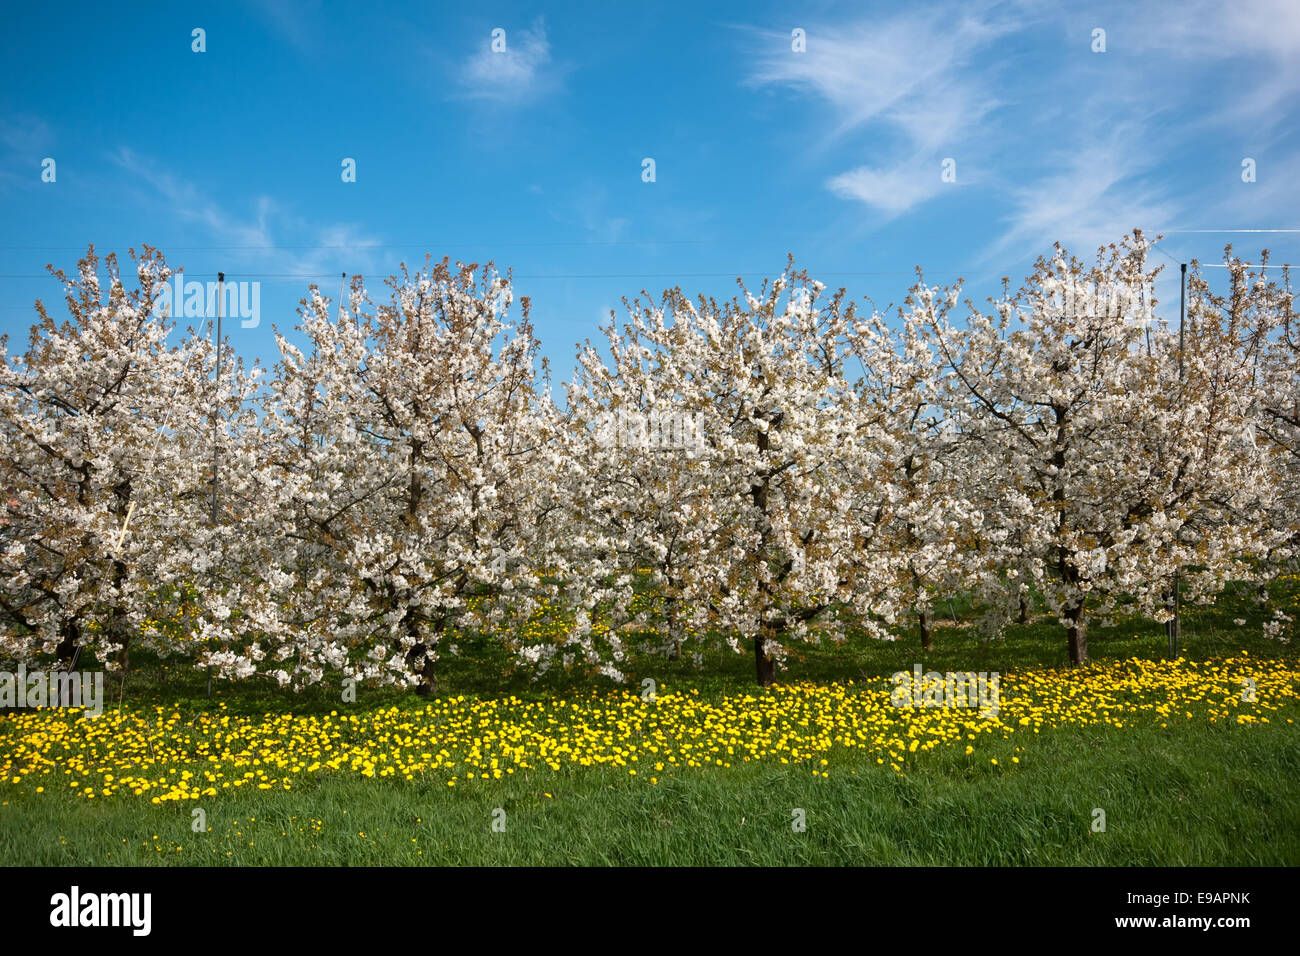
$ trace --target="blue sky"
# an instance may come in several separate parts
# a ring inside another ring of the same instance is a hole
[[[591,4],[286,3],[270,2],[105,7],[97,4],[26,4],[9,9],[0,48],[0,329],[21,345],[37,298],[62,304],[45,263],[70,269],[91,240],[101,254],[151,243],[192,278],[261,281],[261,325],[229,330],[233,347],[247,357],[275,358],[271,326],[292,327],[296,303],[314,277],[333,298],[342,272],[365,274],[373,295],[402,260],[416,266],[427,253],[512,268],[559,378],[571,371],[574,348],[627,296],[680,284],[688,291],[730,296],[737,274],[754,283],[780,271],[788,252],[822,281],[882,306],[902,300],[918,264],[932,283],[963,277],[977,299],[995,292],[1000,275],[1018,280],[1056,239],[1085,254],[1135,226],[1169,233],[1156,260],[1218,260],[1225,240],[1247,254],[1268,246],[1278,262],[1300,259],[1300,234],[1221,234],[1172,230],[1300,228],[1300,9],[1296,0],[1240,0],[1230,3]],[[206,30],[206,53],[192,52],[192,29]],[[357,182],[341,181],[343,159],[356,160]],[[1242,182],[1243,159],[1255,160],[1256,181]],[[55,182],[41,181],[45,158],[55,159]],[[643,182],[643,159],[655,160],[655,182]],[[496,28],[505,31],[505,52],[490,49]],[[792,30],[804,30],[806,50],[792,50]],[[944,160],[955,161],[955,183],[941,179]],[[1094,52],[1094,30],[1105,30],[1105,52]],[[1176,284],[1160,289],[1176,312]]]

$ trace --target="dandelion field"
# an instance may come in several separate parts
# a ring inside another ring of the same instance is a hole
[[[1002,673],[997,714],[972,709],[893,706],[889,675],[923,659],[911,646],[864,641],[860,647],[813,646],[772,689],[749,689],[726,674],[727,661],[639,661],[656,682],[654,695],[623,688],[551,675],[547,683],[448,667],[444,691],[427,700],[385,689],[360,690],[355,704],[319,695],[256,695],[245,685],[221,685],[210,702],[193,679],[143,667],[98,719],[46,708],[0,716],[0,851],[10,863],[43,865],[520,864],[678,864],[1251,865],[1300,863],[1299,659],[1288,646],[1262,637],[1257,613],[1243,591],[1189,616],[1183,656],[1162,660],[1163,629],[1135,620],[1096,631],[1096,662],[1072,669],[1047,655],[1043,621],[1012,629],[1003,641],[981,642],[956,609],[922,666],[940,671],[972,665]],[[1283,581],[1275,598],[1292,603],[1295,581]],[[1105,830],[1094,829],[1095,810],[1104,810]]]

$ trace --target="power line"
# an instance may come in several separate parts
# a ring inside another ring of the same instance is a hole
[[[1181,264],[1181,261],[1163,250],[1158,243],[1153,243],[1151,247],[1177,264]]]
[[[1199,268],[1233,268],[1236,264],[1198,262]],[[1181,260],[1166,252],[1158,245],[1158,244],[1154,243],[1150,246],[1176,264],[1183,264]],[[1250,268],[1261,268],[1266,267],[1265,264],[1251,263],[1242,263],[1239,265]],[[1276,267],[1278,264],[1271,264]]]
[[[1235,264],[1231,265],[1222,263],[1197,263],[1202,268],[1234,268]],[[1254,268],[1264,268],[1266,264],[1258,263],[1240,263],[1239,265],[1243,267]],[[1281,267],[1274,263],[1273,267]],[[1288,265],[1283,262],[1283,266]]]

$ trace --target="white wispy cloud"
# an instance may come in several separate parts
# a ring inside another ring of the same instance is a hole
[[[505,30],[505,50],[494,51],[489,37],[484,37],[479,48],[460,66],[458,78],[463,96],[503,104],[520,104],[534,100],[555,90],[560,86],[563,70],[553,59],[543,20],[539,18],[530,28],[515,31]]]
[[[860,167],[833,177],[828,184],[832,192],[841,197],[866,203],[888,217],[896,216],[936,195],[945,184],[941,182],[939,167],[932,165],[924,170],[917,161],[908,161],[891,168]]]
[[[1121,41],[1137,54],[1178,63],[1182,70],[1214,68],[1223,81],[1221,101],[1207,105],[1213,121],[1238,125],[1292,125],[1294,99],[1300,95],[1300,6],[1293,0],[1236,0],[1229,4],[1206,0],[1187,0],[1172,17],[1167,11],[1127,3],[1114,9],[1117,24],[1124,28]]]
[[[550,206],[549,213],[553,219],[565,225],[580,228],[591,242],[618,242],[632,223],[627,217],[614,215],[610,209],[609,189],[594,182],[587,182],[566,201]]]
[[[1010,201],[1004,231],[987,250],[988,255],[1029,254],[1058,239],[1080,253],[1088,253],[1140,226],[1151,236],[1168,228],[1290,226],[1300,211],[1300,198],[1293,186],[1300,158],[1291,144],[1295,98],[1300,95],[1300,11],[1291,0],[1247,0],[1231,5],[1191,0],[1176,14],[1122,1],[1070,13],[1066,34],[1067,53],[1053,72],[1039,78],[1019,115],[1003,127],[1002,149],[993,167],[1000,172],[998,188]],[[1175,235],[1162,244],[1183,260],[1207,250],[1207,243]],[[1258,183],[1241,183],[1238,160],[1248,154],[1260,162]],[[1093,27],[1107,29],[1108,53],[1084,55]]]
[[[323,43],[323,26],[329,15],[321,0],[243,0],[243,4],[253,15],[261,18],[279,37],[290,45],[301,55],[317,54]]]
[[[889,17],[807,25],[807,52],[791,52],[789,35],[761,33],[764,48],[747,78],[752,85],[789,90],[823,106],[810,114],[847,167],[824,180],[833,195],[871,207],[879,224],[903,215],[944,192],[938,165],[947,155],[958,159],[960,183],[971,184],[968,170],[979,169],[981,194],[1002,208],[984,258],[1030,255],[1059,240],[1087,254],[1138,226],[1151,231],[1203,215],[1254,220],[1260,215],[1294,216],[1300,209],[1290,177],[1300,160],[1290,144],[1294,102],[1300,94],[1300,9],[1293,0],[1247,0],[1231,5],[1191,0],[1174,15],[1151,7],[1118,1],[1068,12],[1027,0],[982,3],[921,5]],[[1233,189],[1235,166],[1220,177],[1187,166],[1187,157],[1204,153],[1208,136],[1215,143],[1241,140],[1243,154],[1260,160],[1261,178],[1252,194]],[[1092,29],[1107,28],[1109,51],[1103,56],[1091,52]],[[1017,50],[1032,50],[1033,83],[1016,66]],[[1044,57],[1039,46],[1019,40],[1056,37],[1060,52]],[[854,165],[861,138],[869,137],[869,160]]]
[[[792,52],[788,34],[764,33],[764,49],[749,79],[755,85],[784,85],[819,97],[833,109],[839,133],[878,121],[893,125],[921,146],[946,141],[953,133],[974,124],[997,103],[994,96],[962,74],[983,48],[1011,28],[969,12],[954,16],[949,9],[913,9],[884,20],[872,18],[855,23],[808,27],[806,52]]]
[[[196,225],[199,234],[227,255],[234,266],[256,267],[258,272],[273,272],[299,275],[318,274],[331,268],[331,264],[346,256],[355,271],[374,271],[376,263],[370,250],[380,249],[380,241],[350,223],[310,223],[286,209],[268,196],[259,196],[240,204],[241,209],[251,205],[251,213],[241,214],[156,162],[123,147],[110,155],[112,162],[147,187],[144,199],[162,206],[173,221]]]
[[[47,149],[53,140],[52,132],[48,124],[41,118],[29,115],[12,113],[6,117],[0,117],[0,142],[12,152],[33,154]]]
[[[1122,127],[1106,138],[1097,137],[1081,148],[1056,150],[1044,158],[1043,168],[1057,170],[1011,190],[1011,202],[1003,233],[985,252],[986,259],[1029,250],[1043,251],[1057,240],[1082,258],[1089,258],[1100,246],[1116,241],[1136,227],[1150,231],[1159,224],[1171,221],[1178,207],[1152,172],[1152,159],[1134,148],[1133,130]]]
[[[5,160],[0,169],[0,190],[30,188],[40,183],[41,161],[50,154],[54,141],[54,136],[49,124],[39,117],[11,112],[8,116],[0,116],[0,155]]]
[[[887,162],[859,166],[831,177],[826,184],[837,195],[866,203],[888,216],[896,216],[938,194],[941,184],[938,162],[958,144],[967,141],[1001,102],[988,79],[985,53],[993,42],[1024,27],[1027,19],[999,13],[996,7],[966,4],[912,8],[888,18],[865,18],[854,23],[809,25],[805,53],[792,52],[788,34],[761,33],[764,50],[747,80],[755,86],[781,86],[818,99],[829,109],[832,138],[865,129],[880,133],[872,152],[886,154]]]

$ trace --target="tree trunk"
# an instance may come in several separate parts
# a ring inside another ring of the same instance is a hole
[[[918,606],[918,620],[922,650],[927,651],[932,650],[933,642],[932,627],[928,609]],[[914,593],[919,601],[922,588],[922,582],[914,564],[910,564],[911,578]],[[909,542],[914,542],[915,537],[909,526],[908,532]],[[911,459],[909,457],[909,476]]]
[[[769,629],[765,623],[758,635],[754,639],[754,644],[757,678],[759,685],[765,687],[772,685],[775,681],[775,658],[763,652]]]
[[[764,612],[759,632],[754,639],[756,668],[758,684],[764,688],[775,682],[775,660],[764,651],[768,637],[775,637],[777,630],[776,622],[769,619]],[[760,539],[759,555],[770,556],[771,525],[768,519],[768,484],[771,476],[765,472],[760,480],[751,486],[752,501],[759,518],[757,523]],[[759,455],[765,457],[770,447],[770,436],[766,430],[758,430],[756,438]],[[771,592],[766,582],[760,582],[760,593],[764,603],[770,606]]]
[[[1019,596],[1019,610],[1018,623],[1024,625],[1029,623],[1029,604],[1027,596],[1023,591]]]
[[[109,643],[119,645],[119,649],[116,653],[117,662],[120,668],[124,669],[129,666],[129,646],[131,638],[131,634],[127,626],[127,618],[126,613],[115,607],[110,613],[109,621],[106,627],[106,636]]]
[[[1176,655],[1180,653],[1181,647],[1181,577],[1179,572],[1175,571],[1173,587],[1169,595],[1168,606],[1172,616],[1166,624],[1168,646],[1170,653]]]
[[[669,597],[668,602],[666,620],[670,643],[668,659],[674,661],[679,660],[681,656],[682,637],[678,621],[677,606],[676,599]]]
[[[1067,634],[1071,664],[1079,665],[1087,661],[1087,646],[1085,613],[1086,595],[1079,588],[1082,576],[1074,556],[1064,545],[1057,545],[1057,567],[1063,583],[1068,589],[1075,590],[1073,601],[1066,609]],[[1067,409],[1060,405],[1053,405],[1057,424],[1056,445],[1052,460],[1057,476],[1053,500],[1057,513],[1056,530],[1059,542],[1064,540],[1066,524],[1066,500],[1064,479],[1066,460],[1066,443]]]
[[[407,656],[408,665],[419,678],[419,682],[415,685],[415,693],[420,696],[429,696],[437,690],[437,683],[434,671],[434,662],[428,655],[428,647],[422,643],[413,646]]]
[[[57,663],[57,669],[61,671],[71,671],[75,666],[80,652],[79,627],[75,622],[65,622],[61,628],[62,638],[56,649]],[[71,704],[71,700],[67,701],[58,700],[50,702],[60,705]],[[59,692],[52,688],[53,693]]]
[[[1084,610],[1084,602],[1081,598],[1078,603],[1066,609],[1066,617],[1068,622],[1067,631],[1069,646],[1069,654],[1071,663],[1075,665],[1083,664],[1088,661],[1087,646],[1086,621]]]
[[[74,622],[65,622],[61,628],[62,638],[56,649],[57,665],[61,670],[70,670],[74,666],[80,645],[79,636],[79,626]]]
[[[420,696],[429,696],[438,688],[434,672],[434,663],[429,654],[429,648],[419,635],[419,624],[414,614],[408,608],[404,623],[406,633],[413,640],[406,657],[407,665],[420,680],[415,687],[416,694]]]
[[[119,606],[115,606],[111,609],[105,631],[108,643],[119,645],[120,649],[116,656],[120,667],[125,668],[129,661],[128,647],[132,636],[128,626],[127,613]],[[113,560],[114,584],[119,593],[128,573],[127,565],[122,560]],[[123,515],[123,524],[125,524],[125,515]]]

